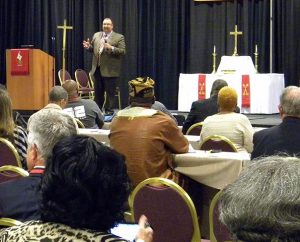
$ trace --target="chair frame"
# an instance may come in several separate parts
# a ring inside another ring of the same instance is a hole
[[[86,71],[82,69],[80,69],[80,68],[75,70],[75,79],[78,86],[78,90],[79,94],[82,98],[85,98],[85,96],[82,96],[82,94],[80,90],[80,88],[86,88],[93,89],[93,90],[91,90],[87,92],[89,100],[90,99],[94,99],[94,89],[92,82],[90,79],[90,72],[88,76],[86,72]],[[79,80],[78,75],[78,71],[84,72],[86,75],[88,80],[87,85],[88,86],[82,86]]]
[[[16,149],[12,143],[8,140],[4,138],[0,137],[0,142],[5,144],[12,152],[16,159],[16,160],[18,167],[22,168],[22,164],[20,158],[20,157]]]
[[[80,128],[85,128],[85,126],[82,122],[82,121],[77,118],[74,117],[74,119],[79,129]]]
[[[62,78],[62,77],[60,73],[62,73],[63,69],[61,69],[58,71],[58,75],[61,87],[64,83]],[[70,79],[72,79],[71,75],[66,69],[65,72],[66,73],[70,76]],[[67,79],[64,80],[65,82],[66,80]]]
[[[236,147],[232,141],[226,137],[225,136],[217,135],[212,135],[207,137],[203,140],[204,141],[200,143],[199,149],[201,150],[202,146],[203,146],[203,144],[209,140],[220,140],[226,142],[233,150],[233,152],[238,152],[237,148]]]
[[[192,135],[190,134],[189,134],[194,128],[199,126],[203,126],[203,122],[199,122],[195,123],[189,127],[186,133],[186,135]],[[199,134],[200,136],[200,133]]]
[[[174,182],[165,178],[155,177],[153,178],[149,178],[139,183],[130,195],[128,199],[129,204],[131,212],[132,220],[133,222],[134,220],[134,204],[135,196],[136,196],[140,189],[147,185],[158,186],[164,185],[165,186],[169,187],[174,190],[180,195],[187,205],[189,209],[191,216],[193,224],[194,229],[193,234],[191,241],[192,242],[197,242],[201,241],[201,235],[199,227],[198,218],[196,210],[193,202],[189,195],[188,195],[184,189]]]
[[[7,227],[15,226],[17,225],[21,225],[24,223],[18,220],[13,219],[4,217],[1,218],[0,219],[0,226]]]
[[[0,173],[4,175],[5,175],[6,170],[7,171],[12,172],[19,174],[21,176],[25,177],[29,176],[29,172],[20,167],[15,166],[11,165],[5,165],[0,167]]]
[[[214,211],[217,204],[221,195],[222,195],[223,191],[224,190],[220,190],[220,191],[216,193],[211,202],[209,208],[209,225],[210,241],[213,242],[218,242],[215,236],[214,227]],[[227,242],[232,242],[230,241],[224,241]]]
[[[214,213],[214,209],[218,201],[221,194],[222,194],[222,190],[218,192],[217,192],[215,196],[213,198],[210,204],[209,209],[209,225],[210,237],[210,241],[213,242],[217,242],[214,232],[214,223],[213,219]]]

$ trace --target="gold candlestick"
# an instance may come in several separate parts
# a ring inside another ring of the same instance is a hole
[[[258,73],[258,54],[259,56],[258,52],[257,43],[255,46],[255,50],[254,54],[255,58],[255,65],[256,73]]]
[[[216,51],[216,47],[214,44],[214,50],[212,54],[213,58],[213,69],[212,74],[216,73],[216,55],[217,57]]]

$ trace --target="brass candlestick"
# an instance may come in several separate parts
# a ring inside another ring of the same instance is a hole
[[[214,50],[212,54],[213,58],[213,69],[212,74],[216,73],[216,58],[217,54],[216,53],[216,48],[214,44]]]
[[[259,56],[258,51],[257,45],[255,45],[255,50],[254,54],[255,58],[255,65],[256,73],[258,73],[258,54]]]

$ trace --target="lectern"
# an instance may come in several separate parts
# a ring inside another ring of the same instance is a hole
[[[15,110],[38,110],[44,107],[48,102],[48,94],[50,90],[54,85],[54,76],[53,71],[55,67],[54,58],[41,50],[37,49],[6,49],[6,72],[7,88],[12,100],[13,108]]]

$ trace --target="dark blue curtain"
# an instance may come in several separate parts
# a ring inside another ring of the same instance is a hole
[[[56,73],[62,66],[62,31],[57,29],[57,25],[62,25],[65,18],[68,25],[73,25],[73,31],[67,31],[66,69],[74,76],[75,69],[80,68],[90,71],[91,63],[91,55],[82,49],[82,39],[92,38],[93,33],[100,29],[103,18],[110,17],[114,22],[114,30],[125,35],[127,50],[127,54],[124,59],[121,80],[121,87],[123,106],[126,105],[128,95],[127,82],[135,77],[147,75],[156,80],[156,98],[161,101],[170,109],[177,109],[178,78],[180,73],[210,73],[212,69],[212,48],[216,44],[218,64],[222,55],[232,55],[233,49],[233,37],[229,36],[229,32],[233,30],[236,23],[244,35],[239,38],[238,55],[253,55],[255,44],[259,47],[259,72],[264,73],[270,72],[270,0],[261,0],[209,2],[196,2],[190,0],[27,0],[0,0],[0,82],[6,84],[6,72],[5,49],[17,48],[25,44],[30,44],[56,57]],[[286,85],[298,85],[300,73],[298,66],[300,53],[299,44],[300,29],[296,27],[300,17],[300,1],[294,0],[273,0],[273,51],[272,68],[273,72],[285,73]]]

